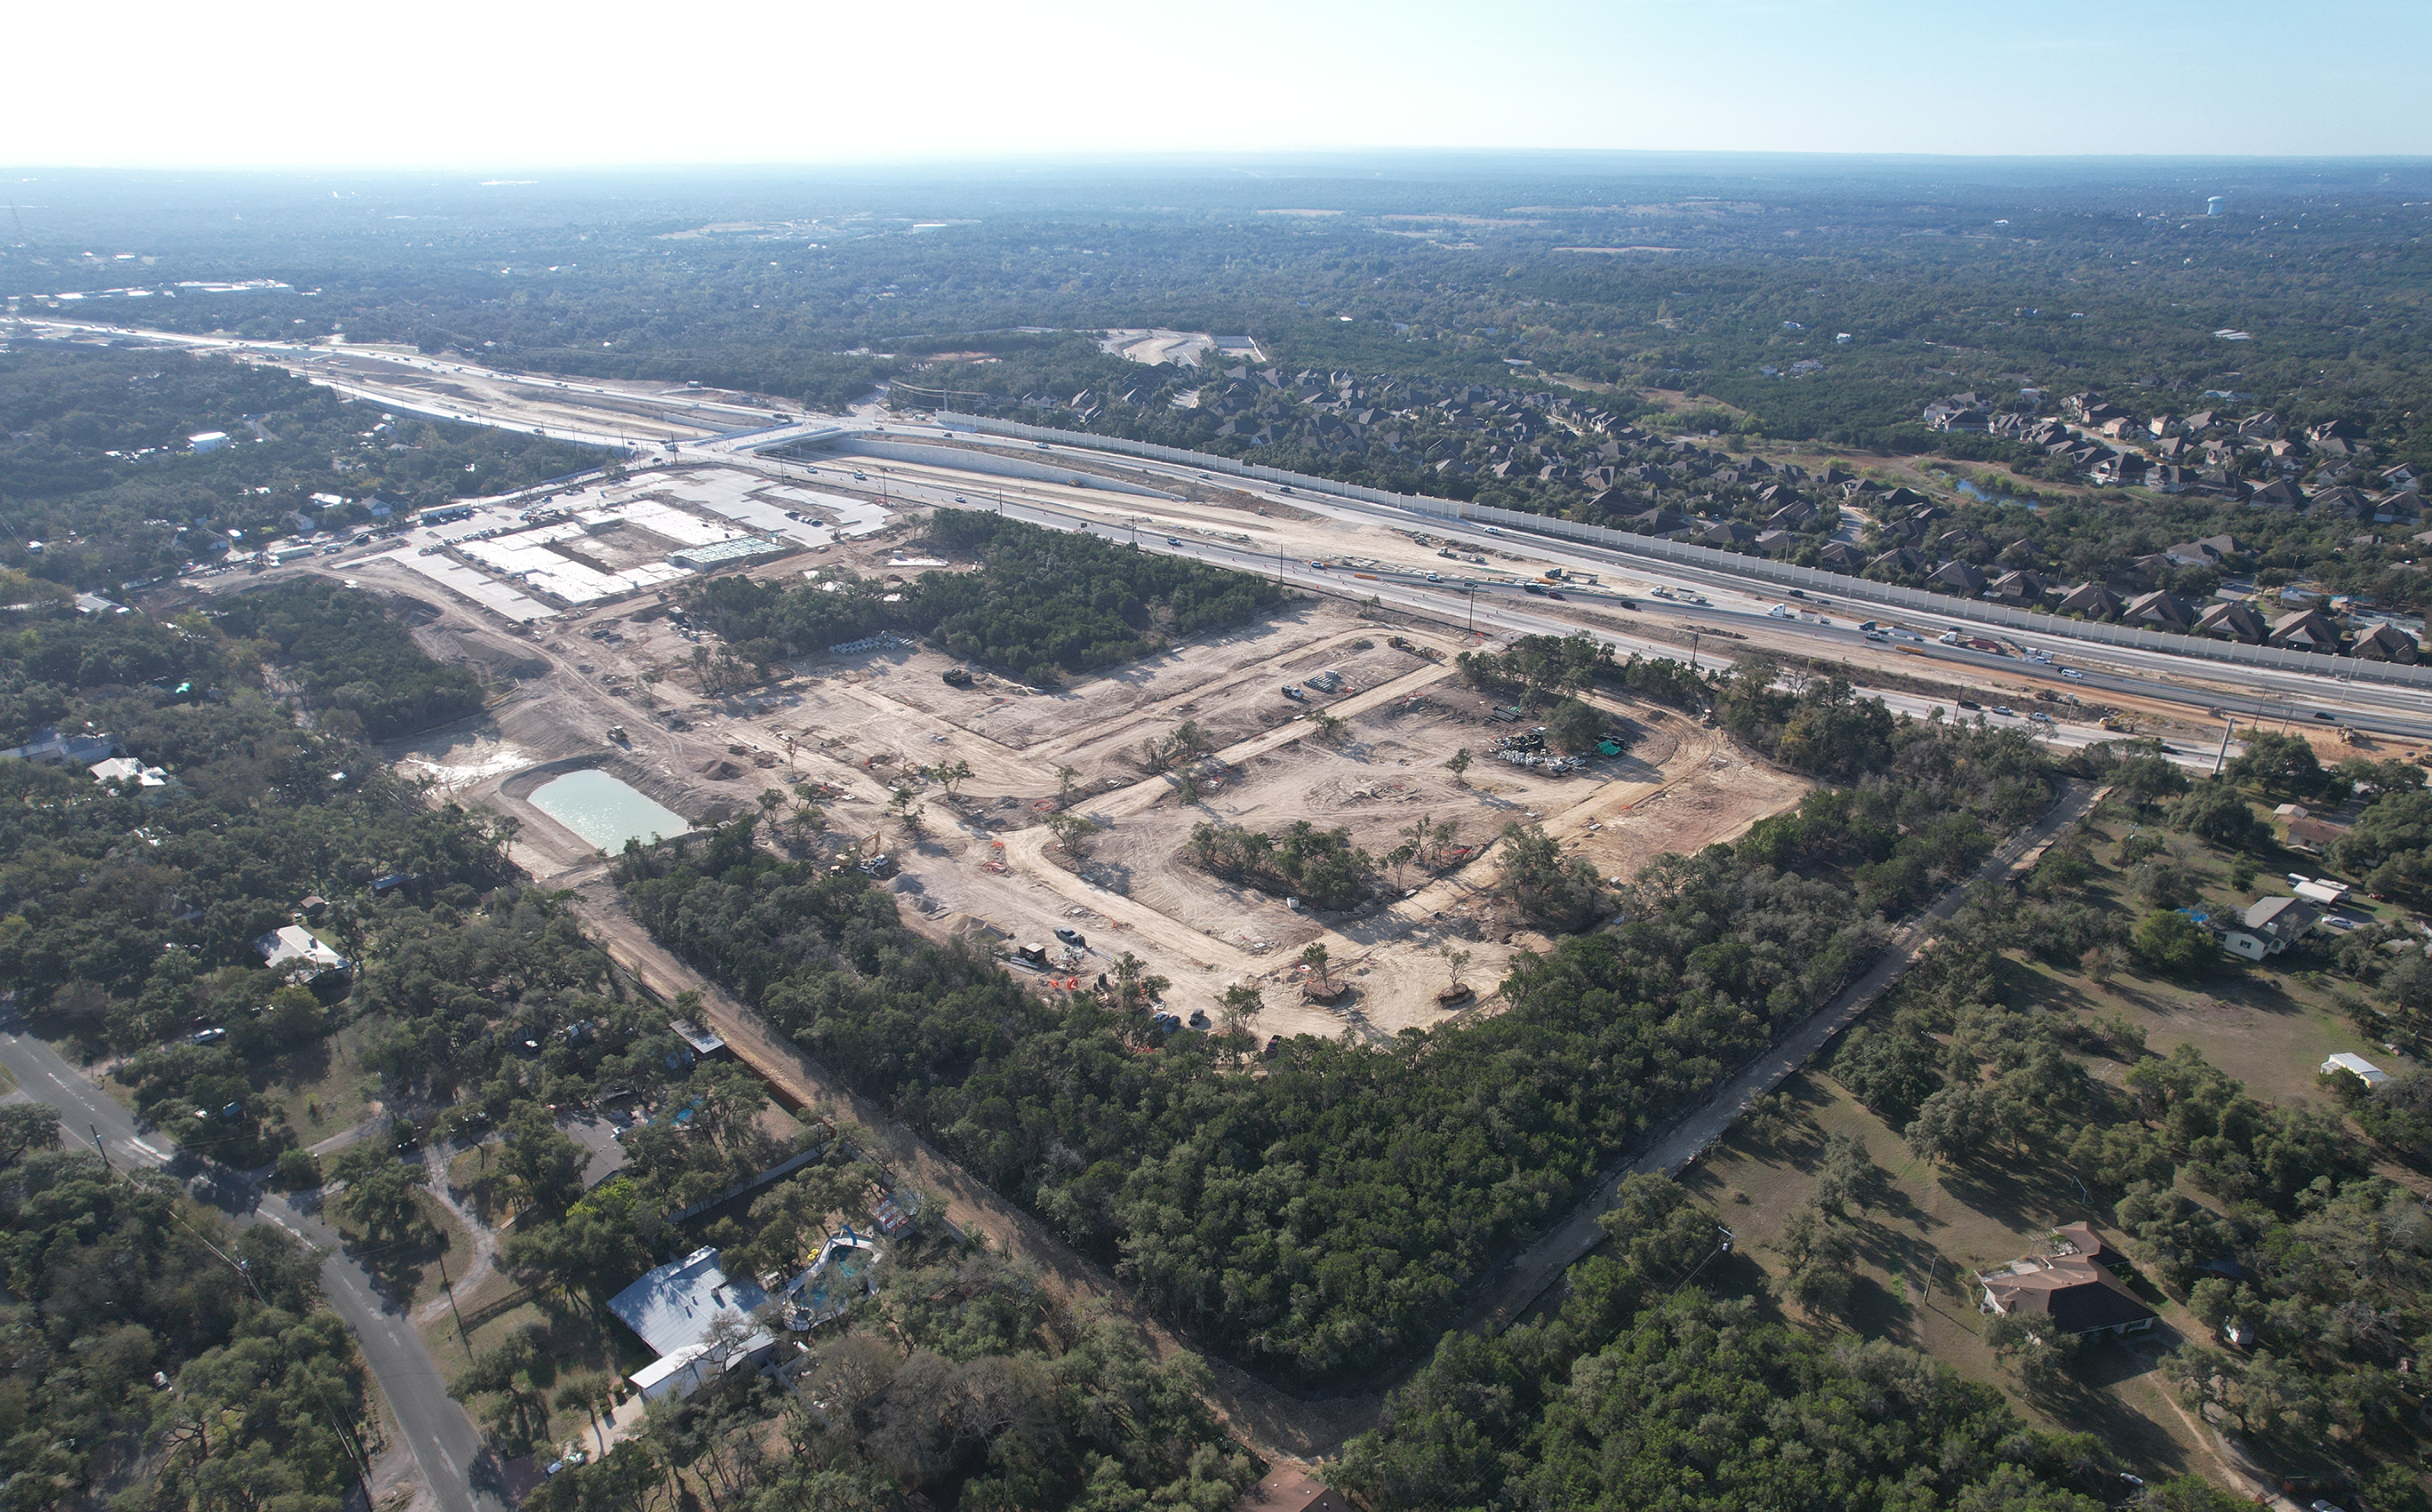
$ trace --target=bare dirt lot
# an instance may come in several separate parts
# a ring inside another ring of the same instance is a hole
[[[1535,821],[1609,877],[1626,876],[1661,850],[1696,850],[1798,800],[1803,786],[1733,750],[1715,731],[1647,705],[1601,700],[1625,751],[1560,776],[1495,760],[1496,739],[1514,731],[1451,670],[1460,637],[1385,625],[1337,599],[1295,598],[1262,619],[1043,693],[982,672],[966,687],[945,681],[955,662],[937,651],[904,646],[802,660],[767,685],[704,692],[696,659],[717,643],[684,627],[654,594],[513,628],[389,562],[352,565],[365,588],[407,599],[416,640],[440,660],[470,668],[496,691],[486,715],[399,745],[388,754],[461,802],[492,807],[519,820],[517,861],[553,885],[579,885],[605,864],[595,847],[531,806],[530,793],[557,771],[597,765],[688,820],[722,821],[811,783],[825,815],[824,834],[774,826],[768,844],[839,867],[882,851],[906,919],[924,932],[1050,947],[1041,986],[1091,982],[1125,950],[1172,983],[1166,1004],[1179,1015],[1214,1010],[1226,986],[1252,983],[1266,1001],[1254,1033],[1384,1035],[1446,1019],[1436,995],[1453,977],[1446,951],[1469,952],[1460,976],[1482,993],[1457,1012],[1488,1012],[1513,951],[1547,946],[1498,901],[1496,843],[1508,823]],[[1346,913],[1318,913],[1202,870],[1189,851],[1191,831],[1204,822],[1277,832],[1303,818],[1381,858],[1420,824],[1453,828],[1444,857],[1434,867],[1386,868],[1387,895]],[[785,580],[838,563],[869,575],[905,574],[920,522],[908,516],[889,535],[754,566],[752,575]],[[1349,994],[1330,1007],[1304,1000],[1297,955],[1319,941]],[[1089,819],[1095,831],[1069,853],[1045,821],[1061,809]],[[1143,748],[1193,731],[1195,754],[1170,774]],[[948,762],[971,767],[953,795],[924,772]],[[1054,931],[1082,933],[1088,947],[1067,955]],[[1458,778],[1444,763],[1465,748],[1473,764]],[[908,815],[888,807],[898,788],[911,791]]]

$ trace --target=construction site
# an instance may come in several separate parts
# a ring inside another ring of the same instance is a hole
[[[789,857],[863,870],[924,933],[966,937],[1050,992],[1089,988],[1126,952],[1170,983],[1162,1001],[1176,1022],[1208,1024],[1227,988],[1246,983],[1263,997],[1251,1033],[1377,1036],[1494,1010],[1512,953],[1548,946],[1498,894],[1497,845],[1508,824],[1537,824],[1603,878],[1627,879],[1655,854],[1710,845],[1798,800],[1803,787],[1680,713],[1597,695],[1606,738],[1573,759],[1555,754],[1529,722],[1461,679],[1453,657],[1490,641],[1338,598],[1296,594],[1258,619],[1042,692],[898,635],[797,659],[760,680],[718,672],[717,637],[693,624],[667,585],[638,583],[600,603],[552,601],[546,615],[521,615],[433,574],[548,526],[478,512],[443,529],[475,529],[427,557],[411,546],[346,563],[346,582],[395,596],[427,650],[477,672],[498,694],[481,719],[404,743],[391,753],[405,771],[519,821],[515,858],[537,880],[610,903],[618,823],[641,839],[768,810],[762,843]],[[656,473],[546,506],[574,529],[544,547],[600,561],[601,537],[706,530],[720,510],[773,506],[752,475],[700,468]],[[885,585],[924,572],[968,569],[922,541],[922,509],[813,513],[806,495],[791,550],[768,549],[736,570],[775,581],[846,572]],[[1204,825],[1275,834],[1303,820],[1379,860],[1365,898],[1334,909],[1215,874],[1193,856],[1192,832]],[[576,771],[612,780],[605,830],[552,801]],[[1313,943],[1326,953],[1315,974],[1300,958]],[[653,818],[626,822],[625,794]]]

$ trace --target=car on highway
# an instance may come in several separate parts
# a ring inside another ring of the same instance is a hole
[[[1309,565],[1311,569],[1326,570],[1327,565],[1325,562],[1313,559],[1309,561]]]
[[[1998,715],[2014,718],[2018,717],[2015,711],[2005,706],[1994,706],[1990,712]]]
[[[1546,596],[1547,591],[1542,584],[1528,582],[1521,584],[1525,593],[1532,596]]]
[[[2084,674],[2076,668],[2064,667],[2059,669],[2059,674],[2062,678],[2072,680],[2083,680]]]
[[[1881,631],[1868,630],[1862,632],[1865,640],[1869,642],[1888,644],[1889,639],[1888,635]]]
[[[2312,718],[2318,721],[2330,722],[2336,722],[2337,716],[2330,712],[2318,710],[2312,713]]]
[[[1180,547],[1183,543],[1175,536],[1169,535],[1165,540],[1166,544],[1170,546]]]
[[[964,496],[956,495],[954,497],[954,502],[957,504],[961,504],[966,502]]]
[[[1544,596],[1553,600],[1564,600],[1565,596],[1562,592],[1551,590],[1545,590]]]
[[[1433,572],[1427,572],[1425,576],[1426,580],[1429,582],[1441,582],[1443,580],[1440,574]]]

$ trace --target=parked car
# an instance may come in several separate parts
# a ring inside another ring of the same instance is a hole
[[[1056,927],[1054,931],[1056,937],[1060,941],[1076,949],[1087,949],[1086,939],[1080,932],[1068,927]]]

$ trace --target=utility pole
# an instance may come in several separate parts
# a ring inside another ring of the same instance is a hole
[[[1692,635],[1692,661],[1691,665],[1693,672],[1698,670],[1698,647],[1702,632],[1693,629]]]
[[[469,1358],[473,1354],[468,1334],[463,1321],[452,1288],[452,1283],[448,1277],[443,1253],[439,1260],[443,1282],[443,1287],[448,1299],[452,1315],[459,1329],[460,1338]]]
[[[2212,776],[2219,777],[2225,764],[2226,748],[2235,728],[2235,715],[2226,715],[2224,731]]]
[[[108,1154],[96,1124],[89,1122],[89,1130],[98,1153],[107,1170],[110,1168]]]

